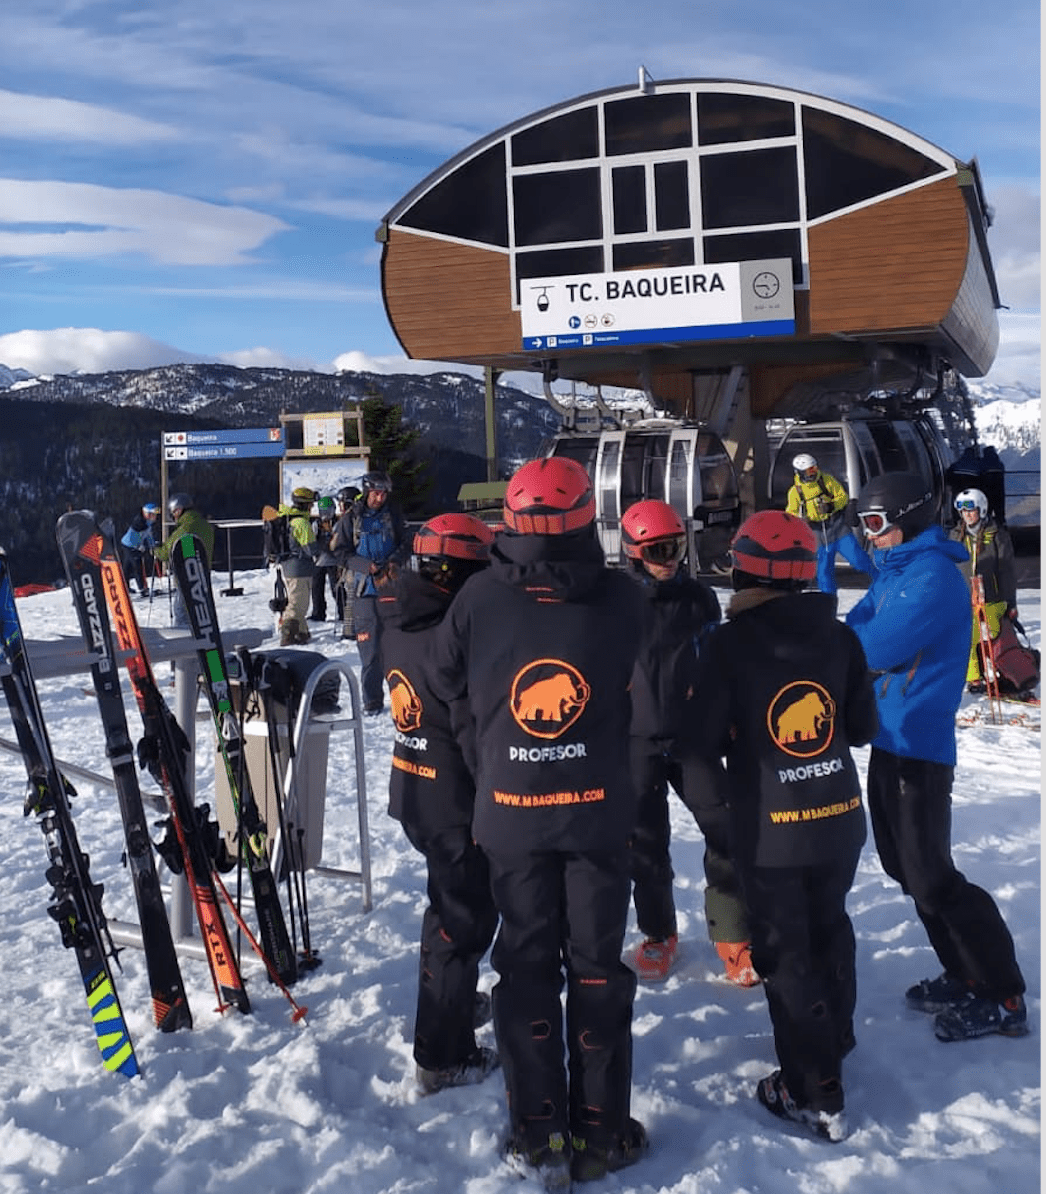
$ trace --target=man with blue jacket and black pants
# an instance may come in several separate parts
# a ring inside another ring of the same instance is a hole
[[[1017,1037],[1028,1031],[1023,982],[1011,935],[992,897],[957,871],[950,854],[951,792],[956,759],[955,716],[963,695],[971,630],[971,609],[966,583],[958,565],[966,561],[967,551],[935,525],[932,488],[914,473],[894,473],[874,477],[859,495],[858,512],[878,570],[865,596],[852,608],[846,620],[860,639],[875,680],[880,729],[872,744],[867,783],[868,803],[876,845],[884,869],[911,896],[944,972],[907,989],[908,1006],[935,1014],[935,1035],[944,1042],[998,1033]]]
[[[380,648],[381,626],[376,610],[377,584],[388,574],[389,565],[402,563],[410,555],[410,543],[406,542],[405,525],[399,510],[390,503],[391,480],[385,472],[372,471],[365,474],[361,481],[363,494],[339,520],[328,545],[346,574],[356,573],[354,616],[355,632],[361,667],[361,692],[365,715],[381,714],[384,706],[384,673]]]

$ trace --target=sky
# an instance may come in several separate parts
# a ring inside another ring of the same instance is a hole
[[[386,811],[393,728],[391,719],[366,718],[361,736],[374,907],[365,913],[360,882],[307,872],[311,940],[323,963],[296,983],[291,996],[308,1010],[303,1024],[251,955],[243,958],[253,1012],[218,1014],[206,964],[180,945],[181,964],[194,1028],[163,1036],[152,1026],[143,956],[124,947],[117,984],[142,1073],[129,1081],[101,1067],[75,961],[47,912],[46,848],[34,818],[21,815],[25,776],[20,756],[0,750],[0,938],[4,959],[4,997],[0,1002],[0,1194],[142,1194],[542,1194],[536,1181],[518,1176],[500,1156],[508,1125],[500,1070],[482,1084],[421,1098],[414,1083],[411,1048],[421,914],[425,903],[424,863]],[[651,1152],[634,1167],[583,1189],[611,1194],[1039,1194],[1041,1135],[1041,839],[1039,710],[1030,710],[1031,725],[974,721],[959,728],[952,828],[956,863],[972,881],[992,891],[1012,933],[1025,979],[1032,1036],[943,1044],[934,1039],[930,1017],[905,1009],[903,990],[938,970],[910,902],[884,874],[870,843],[865,847],[848,905],[857,940],[857,1047],[843,1065],[851,1137],[835,1145],[813,1139],[771,1117],[753,1098],[756,1082],[776,1067],[765,995],[726,984],[704,926],[701,835],[680,801],[672,797],[672,848],[681,943],[677,968],[664,984],[640,984],[635,1001],[632,1112],[650,1131]],[[75,777],[74,815],[110,920],[137,920],[130,879],[120,863],[122,833],[115,795],[104,783]],[[327,784],[312,788],[310,825],[323,813],[323,840],[309,839],[325,866],[347,871],[360,867],[352,724],[329,732]],[[108,774],[96,705],[86,673],[38,679],[42,705],[56,755],[102,777]],[[278,644],[267,605],[273,578],[260,569],[235,574],[243,596],[216,598],[225,646],[243,641],[267,651]],[[57,590],[17,602],[32,660],[46,641],[79,641],[69,593]],[[196,718],[196,800],[212,801],[213,767],[209,720]],[[359,675],[354,645],[341,642],[330,623],[315,625],[311,648]],[[1041,643],[1040,592],[1021,589],[1020,616],[1035,646]],[[167,600],[135,603],[143,626],[167,627]],[[128,721],[136,741],[142,724],[125,684]],[[5,702],[0,700],[0,740],[14,742]],[[985,704],[966,695],[961,719],[969,722]],[[839,603],[844,614],[860,593],[843,587]],[[482,991],[496,981],[487,959],[480,968]],[[625,948],[639,944],[634,915],[630,915]],[[863,785],[869,751],[854,752]],[[339,693],[344,711],[352,708],[345,677]],[[160,794],[147,774],[141,782],[146,797]],[[480,1043],[494,1044],[490,1026],[480,1030]]]
[[[751,2],[694,5],[683,0],[660,0],[655,10],[626,1],[536,0],[524,7],[456,0],[370,2],[311,0],[35,0],[5,10],[0,48],[0,363],[37,373],[143,367],[180,361],[391,371],[432,368],[407,362],[383,312],[376,229],[385,214],[431,171],[476,140],[515,120],[590,91],[632,85],[642,65],[654,79],[715,77],[783,85],[850,103],[913,131],[965,161],[976,156],[995,221],[988,237],[1003,303],[1000,352],[988,379],[1038,385],[1040,365],[1040,177],[1039,6],[1031,0],[1009,0],[1000,8],[964,0],[886,0],[871,6]]]

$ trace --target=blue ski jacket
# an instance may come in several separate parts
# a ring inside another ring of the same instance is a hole
[[[899,756],[954,765],[956,760],[955,715],[963,696],[973,617],[968,589],[959,565],[969,557],[964,546],[947,538],[940,526],[932,526],[911,540],[890,549],[873,551],[872,558],[878,570],[864,596],[847,615],[846,622],[858,634],[874,679],[881,728],[872,745]]]

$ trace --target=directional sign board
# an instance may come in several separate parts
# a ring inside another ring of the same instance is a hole
[[[265,457],[283,457],[285,447],[282,428],[238,428],[216,430],[163,432],[163,455],[165,460],[185,461],[200,460],[223,460]]]

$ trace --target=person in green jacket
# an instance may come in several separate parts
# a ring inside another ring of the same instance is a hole
[[[962,544],[969,554],[969,559],[959,566],[971,587],[973,576],[980,576],[983,582],[985,607],[989,630],[993,640],[998,634],[1003,617],[1017,618],[1017,604],[1016,564],[1013,545],[1006,528],[990,516],[988,499],[982,490],[970,488],[961,492],[953,502],[960,519],[949,533],[949,538]],[[969,692],[977,694],[985,691],[986,685],[982,675],[979,625],[974,618],[966,679]]]
[[[170,516],[175,520],[174,528],[164,541],[155,548],[153,553],[156,560],[165,564],[169,561],[172,548],[175,542],[186,534],[194,534],[200,539],[205,549],[208,566],[213,555],[215,533],[213,525],[195,507],[192,496],[180,492],[171,495],[167,503]],[[175,593],[172,611],[172,625],[179,627],[188,626],[188,616],[179,593]]]
[[[318,494],[308,486],[301,486],[293,490],[290,504],[281,504],[278,509],[280,515],[286,517],[289,543],[287,552],[280,562],[287,593],[288,604],[280,620],[280,647],[309,643],[311,637],[306,618],[312,592],[312,583],[320,548],[309,514]]]
[[[821,470],[816,459],[810,454],[802,453],[793,458],[794,483],[787,495],[786,513],[799,517],[809,524],[817,539],[816,583],[819,591],[836,594],[835,567],[836,553],[841,554],[852,567],[872,576],[875,569],[870,557],[858,541],[846,519],[845,513],[849,499],[846,489],[836,478]]]

